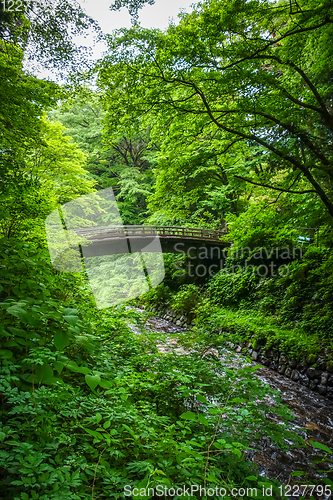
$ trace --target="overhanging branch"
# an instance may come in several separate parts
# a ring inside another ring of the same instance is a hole
[[[258,183],[251,180],[238,175],[234,175],[235,178],[238,178],[245,181],[250,183],[261,187],[265,187],[270,189],[275,190],[282,192],[285,192],[293,194],[299,194],[314,193],[318,193],[314,190],[295,191],[288,189],[286,189],[268,185],[266,184]]]

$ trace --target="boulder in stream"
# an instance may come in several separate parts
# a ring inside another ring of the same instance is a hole
[[[319,379],[315,378],[315,379],[310,380],[309,388],[312,390],[315,390],[317,386],[319,383]]]
[[[321,384],[319,384],[316,389],[319,394],[324,395],[327,393],[327,387]]]
[[[280,364],[278,367],[278,373],[282,375],[283,375],[286,369],[286,364]]]
[[[327,372],[323,372],[321,375],[320,384],[326,386],[328,381],[329,375],[329,373]]]
[[[294,369],[291,374],[291,379],[294,381],[298,381],[300,377],[300,374],[298,370]]]

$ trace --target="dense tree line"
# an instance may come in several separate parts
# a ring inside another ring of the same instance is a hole
[[[332,36],[331,2],[299,2],[297,10],[287,2],[230,2],[210,1],[203,3],[190,14],[183,14],[179,25],[170,27],[164,32],[136,27],[108,37],[109,53],[100,63],[99,80],[105,95],[106,117],[109,134],[136,119],[150,122],[158,138],[162,137],[160,171],[161,185],[153,199],[161,198],[161,206],[172,191],[171,183],[184,182],[181,192],[191,198],[198,198],[197,190],[207,182],[229,194],[232,211],[237,214],[237,202],[239,190],[250,192],[253,186],[259,186],[278,196],[282,193],[299,194],[299,204],[308,203],[309,198],[322,206],[323,217],[330,221],[333,214],[332,195],[332,90],[328,71],[330,55],[327,42]],[[179,201],[176,197],[174,205],[179,207]],[[179,185],[173,190],[179,193]]]

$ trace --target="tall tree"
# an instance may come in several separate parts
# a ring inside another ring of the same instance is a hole
[[[0,178],[0,214],[1,218],[0,229],[3,236],[9,238],[23,233],[27,234],[33,230],[36,234],[36,226],[43,229],[45,217],[59,204],[63,204],[77,197],[92,192],[95,182],[89,178],[88,173],[85,169],[85,154],[63,134],[64,127],[59,123],[50,123],[44,116],[41,120],[41,139],[38,143],[28,144],[24,143],[14,149],[3,152],[0,158],[0,167],[3,173]]]
[[[134,25],[138,24],[138,12],[145,4],[152,5],[156,2],[153,0],[116,0],[111,4],[110,9],[113,10],[118,10],[123,7],[126,7],[131,17],[132,24]]]
[[[59,87],[54,83],[38,79],[25,73],[22,68],[22,63],[24,55],[21,49],[15,46],[0,41],[0,150],[12,149],[21,145],[26,142],[39,141],[41,124],[40,117],[44,109],[55,105],[60,93]]]
[[[151,194],[153,182],[152,168],[154,164],[155,146],[148,146],[150,141],[148,130],[139,130],[133,127],[120,130],[115,134],[109,131],[103,135],[103,125],[105,118],[105,112],[101,103],[99,95],[86,89],[81,89],[81,94],[63,102],[59,109],[50,112],[51,119],[57,119],[67,128],[63,132],[72,138],[87,156],[87,162],[86,167],[96,182],[96,187],[100,189],[112,186],[117,197],[124,224],[141,224],[146,215],[147,207],[146,197]]]
[[[329,41],[333,38],[333,22],[331,0],[299,0],[296,9],[285,0],[275,3],[264,0],[252,0],[248,2],[220,0],[205,0],[190,14],[183,14],[179,26],[171,25],[165,33],[136,27],[108,37],[109,53],[100,64],[99,81],[109,103],[107,121],[109,127],[115,128],[140,116],[150,115],[153,121],[164,125],[164,136],[168,134],[171,126],[182,136],[184,144],[193,138],[220,131],[219,152],[220,158],[230,157],[232,161],[225,172],[244,183],[262,186],[277,193],[304,194],[310,193],[321,202],[329,215],[333,217],[332,176],[332,139],[333,127],[332,104],[333,86],[327,73],[330,59]],[[184,125],[187,116],[191,116],[191,126]]]
[[[110,150],[104,150],[103,143],[102,122],[105,114],[101,105],[98,100],[98,96],[87,89],[80,89],[85,95],[77,95],[64,100],[59,107],[53,110],[49,113],[50,119],[61,122],[65,126],[64,134],[70,136],[71,138],[87,156],[87,168],[91,173],[95,175],[100,188],[108,187],[107,180],[106,166],[113,154]]]
[[[24,0],[18,5],[12,6],[7,2],[0,2],[0,38],[7,45],[14,45],[24,51],[27,64],[31,63],[35,69],[39,63],[44,68],[52,69],[62,76],[69,71],[75,69],[87,70],[89,66],[89,56],[91,51],[86,47],[78,47],[74,40],[74,36],[85,34],[91,29],[100,37],[101,31],[97,22],[88,16],[76,0],[54,0],[50,2],[28,1]]]

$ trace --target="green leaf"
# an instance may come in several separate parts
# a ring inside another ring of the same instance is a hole
[[[102,434],[96,431],[86,428],[83,429],[87,432],[87,433],[91,435],[95,438],[99,440],[103,440],[104,439]]]
[[[139,438],[138,437],[135,433],[133,429],[126,424],[123,424],[123,428],[127,430],[132,436],[135,439]]]
[[[215,476],[211,474],[207,476],[206,480],[213,483],[219,484],[220,482],[220,480]]]
[[[147,485],[149,480],[149,475],[148,472],[141,482],[137,485],[138,489],[142,488],[146,488]],[[149,498],[145,495],[143,496],[140,497],[142,498]]]
[[[187,444],[189,447],[190,445],[195,446],[201,447],[204,445],[202,444],[201,444],[195,441],[191,440],[192,441],[188,441]]]
[[[13,356],[13,352],[9,350],[5,349],[0,349],[0,357],[4,359],[9,359]]]
[[[196,421],[196,414],[192,412],[186,412],[182,414],[181,413],[180,418],[187,420]]]
[[[221,413],[221,409],[217,408],[210,408],[209,411],[210,414],[213,415],[217,415]]]
[[[96,375],[90,375],[86,374],[85,377],[86,382],[92,391],[93,390],[94,390],[100,382],[101,380],[100,376]]]
[[[208,403],[207,399],[203,396],[199,394],[197,394],[196,397],[197,400],[203,403]]]
[[[58,373],[59,375],[63,369],[65,365],[65,363],[60,361],[54,361],[53,363],[54,367]]]
[[[96,416],[96,420],[97,424],[101,421],[103,417],[102,416],[100,413],[97,413]]]
[[[310,439],[310,442],[314,448],[320,449],[326,452],[327,453],[331,454],[333,453],[330,448],[329,448],[325,445],[321,443],[312,441]]]
[[[34,378],[34,382],[49,384],[51,379],[51,383],[53,383],[54,377],[53,368],[48,364],[44,364],[36,367]]]
[[[232,444],[234,447],[241,448],[247,448],[247,446],[241,443],[237,442],[232,442]]]
[[[198,418],[199,422],[203,424],[208,426],[209,424],[208,420],[207,419],[204,415],[200,414],[198,414]]]
[[[258,478],[254,476],[248,476],[244,478],[244,480],[257,481],[258,481]]]
[[[92,371],[89,368],[81,366],[78,366],[76,362],[72,361],[70,361],[66,364],[66,368],[67,368],[72,371],[77,373],[88,374]]]
[[[22,322],[28,325],[35,326],[37,322],[36,321],[34,317],[28,312],[22,308],[16,305],[15,305],[8,308],[7,311],[8,312],[16,317]]]
[[[85,349],[90,350],[94,349],[94,346],[92,342],[90,341],[88,336],[84,335],[76,335],[75,340],[77,343],[82,345]]]
[[[70,315],[71,316],[63,316],[64,319],[73,327],[75,327],[76,324],[79,319],[79,317],[78,316],[74,316]]]
[[[54,334],[54,339],[53,339],[55,347],[59,350],[61,350],[65,347],[70,343],[70,340],[68,334],[62,331],[59,331]]]
[[[101,387],[105,389],[110,389],[113,385],[114,384],[110,381],[103,379],[102,378],[99,384],[100,386]]]
[[[77,309],[67,308],[63,311],[65,317],[66,316],[75,316],[80,312]]]
[[[291,473],[291,476],[301,476],[309,474],[304,471],[295,471]]]
[[[7,329],[16,336],[23,337],[27,337],[28,333],[28,332],[22,329],[10,326],[8,326]]]

